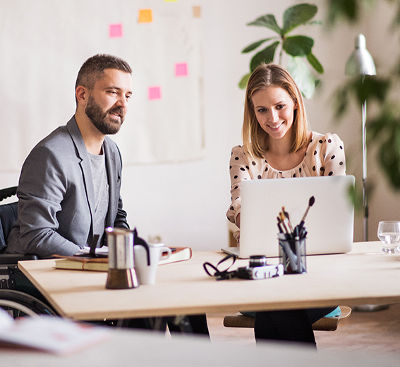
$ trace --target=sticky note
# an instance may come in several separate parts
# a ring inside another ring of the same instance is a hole
[[[187,63],[176,63],[175,66],[175,76],[179,77],[180,76],[187,76],[188,74],[188,70]]]
[[[193,13],[193,17],[196,18],[200,18],[201,16],[201,7],[199,6],[193,6],[192,9]]]
[[[153,19],[152,13],[152,9],[140,9],[139,12],[138,19],[138,23],[151,23]]]
[[[109,27],[109,37],[112,38],[118,38],[122,37],[123,33],[122,32],[122,24],[110,24]]]
[[[157,86],[153,86],[148,88],[148,99],[151,100],[161,99],[161,87]]]

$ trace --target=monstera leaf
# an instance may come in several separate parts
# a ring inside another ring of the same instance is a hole
[[[281,33],[281,30],[276,21],[275,16],[271,14],[267,14],[258,18],[254,21],[247,24],[248,25],[259,26],[268,28],[274,31],[279,34]]]
[[[317,80],[304,60],[304,58],[298,57],[289,57],[288,62],[287,69],[292,76],[302,93],[304,97],[310,99],[313,95],[315,91]]]
[[[309,4],[299,4],[294,6],[287,9],[286,10],[283,15],[283,32],[285,35],[297,27],[310,21],[316,14],[318,10],[317,6]]]
[[[279,43],[280,42],[275,42],[256,54],[252,59],[250,63],[250,69],[251,73],[261,62],[269,63],[273,61],[276,49]]]

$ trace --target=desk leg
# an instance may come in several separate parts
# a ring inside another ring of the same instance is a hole
[[[165,317],[150,317],[148,318],[142,318],[122,319],[118,320],[116,326],[122,328],[127,328],[140,329],[160,331],[165,332],[166,330],[167,321]]]
[[[198,315],[191,315],[183,316],[185,315],[180,315],[173,317],[168,317],[168,327],[171,332],[177,332],[194,334],[201,335],[209,337],[209,333],[207,323],[206,314],[200,314]]]

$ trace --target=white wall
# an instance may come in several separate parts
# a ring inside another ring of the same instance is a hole
[[[239,54],[242,48],[254,41],[272,35],[270,31],[257,27],[249,27],[245,24],[264,14],[272,12],[281,24],[283,10],[295,1],[274,1],[253,0],[245,2],[203,1],[204,49],[204,75],[206,146],[206,158],[202,161],[183,164],[171,164],[125,168],[123,191],[131,222],[136,224],[140,230],[147,234],[161,235],[165,242],[188,244],[196,248],[218,248],[227,244],[228,229],[225,214],[230,202],[229,161],[231,147],[241,142],[241,132],[244,92],[238,89],[237,84],[241,76],[248,70],[249,56]],[[307,32],[311,32],[316,40],[315,54],[319,57],[325,67],[324,85],[314,100],[306,102],[312,128],[321,132],[328,131],[337,131],[348,146],[352,142],[351,136],[357,132],[357,124],[350,127],[345,125],[333,126],[331,119],[331,94],[338,81],[344,80],[344,64],[353,47],[353,39],[357,31],[350,31],[346,26],[335,32],[325,32],[322,27],[308,27]],[[324,12],[319,12],[319,19],[323,18]]]
[[[231,147],[240,143],[244,92],[236,86],[243,74],[247,72],[249,58],[240,54],[242,48],[259,37],[260,30],[244,25],[269,9],[264,1],[237,2],[215,1],[202,1],[204,33],[204,109],[206,145],[206,157],[202,161],[183,164],[170,164],[142,167],[128,167],[125,171],[125,184],[123,188],[125,200],[129,209],[131,222],[136,224],[140,230],[153,235],[160,234],[165,242],[187,244],[196,248],[205,248],[216,249],[227,245],[228,237],[228,228],[225,214],[230,202],[229,160]],[[127,189],[126,177],[132,177],[134,184]],[[280,4],[275,10],[285,8]],[[148,216],[153,217],[150,222]]]
[[[160,235],[165,243],[189,245],[197,249],[217,249],[228,244],[228,229],[225,214],[230,202],[229,161],[231,147],[241,142],[241,130],[244,92],[237,87],[237,82],[248,69],[249,56],[239,54],[241,49],[252,42],[272,34],[258,27],[246,27],[246,23],[265,13],[274,13],[280,23],[283,10],[297,1],[276,1],[254,0],[241,1],[201,0],[204,34],[204,108],[206,155],[204,159],[187,163],[133,166],[124,168],[122,194],[131,225],[135,225],[143,236]],[[315,38],[315,53],[324,66],[326,71],[323,77],[323,86],[314,99],[307,102],[308,115],[313,129],[322,132],[330,131],[338,133],[344,141],[350,166],[349,173],[356,172],[361,160],[359,149],[360,143],[360,116],[356,109],[339,125],[334,124],[332,117],[332,91],[345,80],[344,65],[353,48],[355,36],[361,31],[367,35],[369,49],[373,55],[374,49],[383,43],[375,36],[370,39],[369,34],[376,35],[376,29],[386,16],[383,11],[375,24],[364,22],[362,27],[350,27],[342,24],[329,32],[318,26],[304,30]],[[382,199],[375,197],[371,204],[370,235],[374,236],[377,221],[392,212],[391,217],[396,217],[396,202],[399,197],[385,193],[385,208],[377,204]],[[0,182],[1,187],[17,184],[18,172],[1,173]],[[356,239],[360,239],[360,226],[357,220]],[[318,18],[323,19],[324,13],[320,8]],[[378,180],[376,184],[383,185],[382,180]]]
[[[374,12],[374,16],[368,17],[366,23],[368,27],[368,42],[367,47],[373,54],[375,63],[377,67],[377,75],[381,74],[390,75],[390,71],[398,60],[400,54],[399,39],[400,32],[397,27],[397,32],[393,32],[389,22],[393,19],[393,6],[389,6],[387,1],[381,1]],[[368,176],[375,187],[370,202],[370,212],[369,235],[370,239],[376,238],[376,232],[379,220],[400,220],[400,191],[394,192],[388,181],[376,161],[376,151],[375,146],[369,151],[368,158]],[[397,84],[397,95],[392,96],[394,102],[400,98],[399,89]]]

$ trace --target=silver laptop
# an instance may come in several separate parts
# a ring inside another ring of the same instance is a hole
[[[245,181],[240,184],[241,194],[241,213],[240,244],[238,248],[224,248],[223,251],[237,255],[241,258],[247,258],[251,255],[265,255],[270,257],[279,256],[277,217],[283,206],[288,214],[293,227],[300,222],[305,212],[311,197],[315,196],[315,202],[309,210],[304,225],[307,231],[306,250],[308,255],[315,254],[345,253],[351,251],[353,240],[354,216],[354,210],[350,199],[349,190],[354,184],[354,176],[332,176],[328,177],[313,177],[257,180]]]

